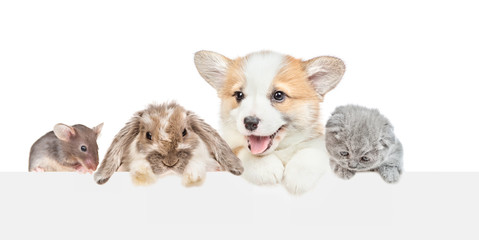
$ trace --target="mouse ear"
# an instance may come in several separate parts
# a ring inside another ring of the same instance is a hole
[[[198,117],[192,112],[187,113],[188,124],[191,128],[201,139],[205,143],[209,150],[212,154],[214,159],[226,170],[236,175],[241,175],[244,169],[241,162],[238,157],[234,154],[228,144],[224,140],[217,132],[217,131]]]
[[[98,137],[101,132],[101,131],[103,127],[104,123],[102,123],[94,127],[92,128],[94,129],[92,129],[96,135]]]
[[[59,123],[54,126],[54,133],[60,140],[65,141],[70,141],[76,134],[76,132],[74,128],[65,124]]]
[[[328,92],[336,87],[336,86],[340,81],[345,71],[345,66],[342,60],[338,58],[329,56],[321,56],[302,62],[305,69],[309,79],[317,93],[322,97]]]

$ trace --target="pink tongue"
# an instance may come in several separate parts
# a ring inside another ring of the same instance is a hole
[[[271,140],[269,136],[249,136],[248,138],[250,146],[251,153],[254,154],[259,154],[264,152],[267,148],[270,143]]]

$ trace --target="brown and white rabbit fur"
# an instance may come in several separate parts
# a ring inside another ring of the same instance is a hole
[[[183,176],[183,183],[188,186],[202,183],[206,176],[207,171],[227,170],[236,175],[240,175],[243,171],[243,166],[227,144],[211,126],[207,124],[192,112],[187,110],[174,102],[157,105],[149,105],[147,109],[137,112],[120,132],[116,136],[106,154],[94,178],[99,185],[108,181],[115,171],[130,171],[133,183],[139,185],[148,185],[154,183],[159,175],[172,171]]]

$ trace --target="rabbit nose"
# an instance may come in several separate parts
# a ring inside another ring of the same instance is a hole
[[[245,128],[250,131],[252,131],[256,130],[260,121],[260,119],[256,117],[252,116],[247,116],[249,117],[245,117],[244,120]]]
[[[172,167],[178,163],[178,159],[170,159],[168,160],[162,160],[163,164],[169,167]]]

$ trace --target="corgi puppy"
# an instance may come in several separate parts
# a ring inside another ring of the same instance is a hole
[[[201,76],[212,86],[216,89],[221,102],[221,129],[223,133],[223,137],[243,163],[244,169],[243,177],[255,184],[271,184],[282,183],[289,192],[295,194],[300,194],[312,189],[328,168],[328,157],[324,141],[324,128],[320,121],[320,104],[323,100],[326,93],[335,88],[343,76],[345,69],[344,63],[338,58],[326,56],[318,57],[305,61],[290,56],[268,51],[256,52],[243,57],[232,59],[211,51],[200,51],[195,54],[194,62]]]

